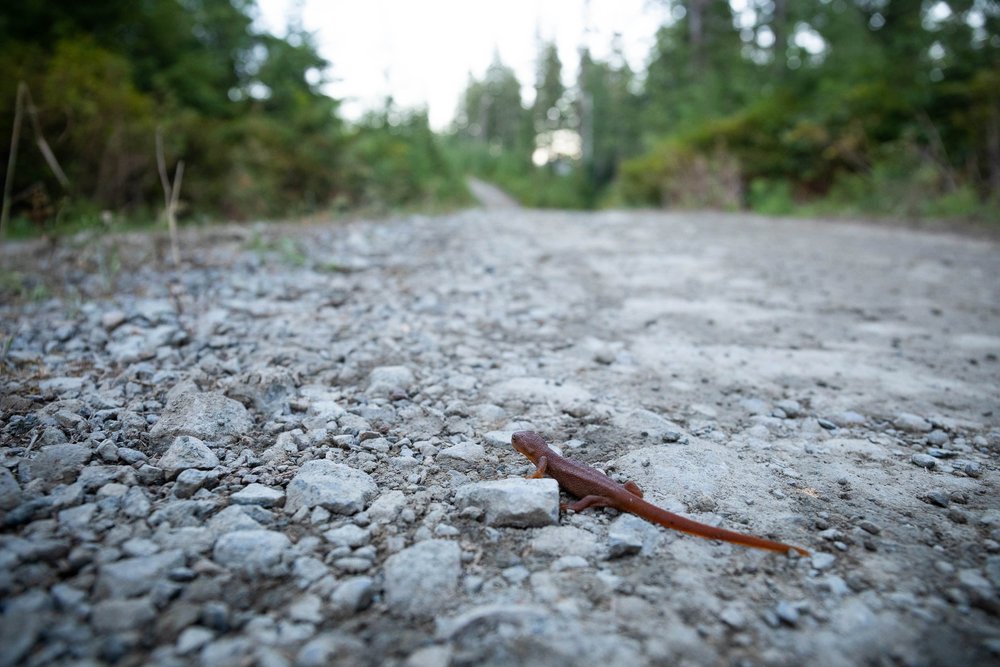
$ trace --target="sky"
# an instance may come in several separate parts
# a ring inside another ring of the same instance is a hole
[[[607,57],[613,34],[621,33],[625,56],[634,70],[643,69],[657,29],[666,17],[665,3],[654,0],[391,0],[258,0],[258,25],[278,35],[284,35],[290,17],[298,16],[305,30],[314,33],[320,54],[332,63],[324,91],[342,101],[341,114],[354,121],[366,110],[380,107],[389,93],[401,107],[427,106],[432,128],[443,129],[453,120],[460,95],[468,83],[469,73],[480,79],[497,51],[503,62],[514,69],[522,85],[526,103],[532,99],[539,39],[556,41],[562,63],[564,84],[574,83],[579,47],[586,42],[595,58]]]

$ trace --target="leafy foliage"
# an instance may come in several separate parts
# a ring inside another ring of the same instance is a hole
[[[996,220],[1000,194],[1000,4],[994,1],[862,0],[751,0],[741,4],[694,0],[662,0],[671,18],[659,31],[644,73],[634,74],[616,49],[605,63],[582,51],[577,84],[561,93],[562,104],[553,101],[556,65],[550,45],[541,47],[534,119],[538,147],[557,128],[577,134],[581,148],[577,156],[562,155],[541,170],[525,159],[534,146],[480,155],[479,174],[499,173],[501,183],[530,203],[548,201],[542,192],[557,170],[561,184],[575,183],[573,203],[580,207],[614,204],[748,208],[775,214],[810,211],[909,216],[977,217]],[[475,140],[459,123],[455,137]],[[548,114],[551,108],[570,112]]]
[[[0,150],[9,154],[17,83],[26,81],[35,99],[40,128],[67,174],[71,188],[64,193],[32,143],[22,140],[13,182],[15,213],[38,224],[61,225],[81,211],[108,211],[146,218],[162,206],[163,197],[155,159],[154,136],[162,130],[169,172],[181,158],[186,164],[181,213],[193,217],[244,219],[298,215],[331,207],[409,205],[435,199],[443,203],[463,201],[468,196],[459,175],[445,162],[438,142],[427,127],[426,115],[415,114],[399,124],[366,122],[354,129],[338,118],[338,102],[323,92],[324,74],[329,65],[318,53],[311,34],[294,28],[283,38],[254,31],[252,21],[253,0],[164,0],[157,2],[31,0],[0,8],[0,120]]]

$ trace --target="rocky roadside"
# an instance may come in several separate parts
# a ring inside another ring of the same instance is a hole
[[[183,271],[164,267],[157,239],[139,236],[74,243],[53,250],[31,245],[6,247],[3,260],[29,289],[5,293],[0,318],[8,342],[0,378],[0,665],[281,665],[730,664],[738,665],[983,664],[1000,656],[1000,500],[997,493],[1000,250],[990,242],[858,226],[714,216],[467,211],[453,216],[303,227],[226,228],[188,232]],[[537,429],[569,455],[642,485],[651,501],[695,519],[808,547],[811,558],[787,557],[675,534],[608,510],[559,515],[555,482],[522,479],[533,467],[509,447],[510,433]]]

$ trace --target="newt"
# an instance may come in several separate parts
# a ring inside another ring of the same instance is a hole
[[[750,547],[779,552],[793,550],[803,556],[811,555],[806,549],[701,523],[675,514],[643,500],[643,492],[633,480],[620,484],[591,466],[565,458],[551,449],[540,435],[529,430],[512,434],[512,444],[515,450],[527,457],[537,468],[530,478],[552,477],[562,488],[580,499],[576,503],[561,505],[561,509],[569,509],[578,512],[594,507],[610,507],[633,514],[650,522],[670,529],[684,532],[704,538],[724,541]]]

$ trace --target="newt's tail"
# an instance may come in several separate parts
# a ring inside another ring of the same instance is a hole
[[[673,530],[684,532],[708,539],[715,539],[750,547],[785,553],[792,549],[803,556],[811,555],[808,550],[779,542],[707,525],[678,515],[651,504],[637,497],[627,499],[628,507],[619,507],[651,522]]]

